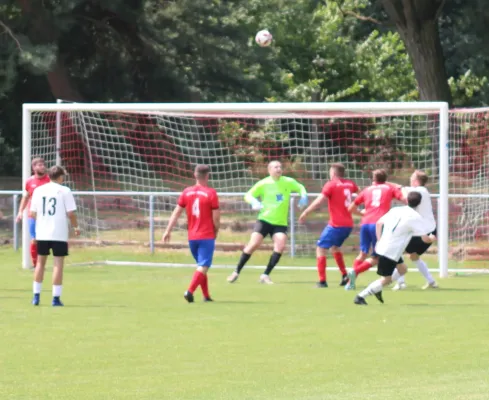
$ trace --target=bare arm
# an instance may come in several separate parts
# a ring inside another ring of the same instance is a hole
[[[212,216],[214,227],[216,237],[217,237],[220,227],[220,211],[219,209],[215,209],[213,210],[212,211]]]
[[[23,213],[27,205],[28,201],[30,197],[29,192],[22,197],[21,202],[19,207],[19,211],[17,216],[16,217],[16,221],[17,223],[21,221],[23,216]]]
[[[378,220],[376,224],[376,234],[377,240],[380,240],[380,238],[382,234],[382,229],[384,224],[382,220]]]
[[[70,221],[71,225],[74,230],[76,236],[79,236],[80,234],[80,229],[78,226],[77,216],[75,212],[76,211],[70,211],[66,213]]]
[[[321,203],[325,201],[325,196],[321,193],[302,213],[299,218],[299,222],[303,222],[308,214],[318,208]]]
[[[183,211],[184,211],[184,208],[177,205],[174,210],[171,216],[167,227],[163,235],[162,240],[166,242],[170,242],[170,236],[171,232]]]
[[[362,210],[363,211],[358,210],[358,208],[357,206],[353,201],[348,208],[348,211],[353,214],[362,216],[364,215],[364,211]]]

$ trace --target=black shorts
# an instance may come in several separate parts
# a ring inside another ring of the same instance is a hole
[[[282,233],[287,234],[288,227],[287,226],[275,225],[269,223],[265,221],[259,220],[255,223],[254,230],[254,232],[260,233],[264,238],[269,234],[272,238],[274,234],[278,233]]]
[[[377,274],[384,277],[392,276],[393,273],[397,266],[398,265],[404,263],[404,261],[402,257],[397,261],[388,258],[381,255],[380,254],[379,258],[377,270]]]
[[[413,236],[407,246],[405,252],[409,254],[411,254],[415,253],[419,255],[423,254],[428,250],[432,243],[426,243],[422,240],[420,236]],[[432,233],[432,234],[436,236],[436,228]]]
[[[37,249],[38,255],[46,256],[50,255],[50,251],[52,248],[53,256],[59,257],[63,257],[68,255],[68,243],[61,241],[44,241],[40,240],[42,241],[37,241]]]

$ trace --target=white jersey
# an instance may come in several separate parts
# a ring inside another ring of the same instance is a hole
[[[436,228],[436,221],[434,216],[432,203],[430,194],[426,187],[422,186],[418,186],[416,187],[407,187],[403,188],[406,194],[413,191],[419,192],[422,196],[420,204],[416,207],[416,211],[421,215],[424,220],[426,227],[424,234],[428,234],[433,232]]]
[[[401,257],[409,242],[412,236],[421,236],[426,234],[426,224],[422,216],[415,210],[408,206],[404,206],[393,208],[378,220],[383,222],[383,229],[382,234],[376,245],[375,252],[394,261],[398,261]]]
[[[30,211],[36,213],[36,239],[42,241],[58,241],[67,242],[69,235],[69,221],[67,213],[76,210],[76,204],[71,190],[67,187],[54,182],[50,182],[35,189],[33,193],[31,204]]]

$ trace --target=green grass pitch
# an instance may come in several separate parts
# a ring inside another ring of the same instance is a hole
[[[329,272],[330,289],[315,289],[315,271],[273,271],[274,286],[258,285],[259,270],[245,269],[239,281],[231,286],[225,280],[231,270],[215,269],[210,271],[210,287],[215,303],[203,303],[198,291],[195,304],[187,304],[182,297],[194,270],[190,268],[157,268],[105,266],[67,267],[63,294],[64,308],[51,308],[51,270],[47,272],[40,307],[31,307],[32,272],[20,269],[20,254],[4,247],[0,251],[0,399],[80,400],[145,399],[189,399],[366,400],[424,400],[489,399],[489,276],[476,275],[440,280],[441,290],[421,291],[422,281],[418,273],[408,273],[408,290],[401,292],[384,292],[384,306],[371,297],[367,307],[355,306],[352,301],[355,294],[338,287],[339,273]],[[91,250],[73,249],[70,263],[110,258],[124,260],[137,258],[143,261],[190,262],[187,252],[172,253],[160,252],[153,257],[135,254],[131,249]],[[313,260],[291,260],[284,256],[283,265],[312,265]],[[216,262],[235,263],[238,254],[216,256]],[[368,284],[376,276],[370,272],[359,278],[359,287]],[[269,255],[260,253],[249,264],[264,264]]]

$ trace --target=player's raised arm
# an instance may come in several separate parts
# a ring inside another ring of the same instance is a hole
[[[162,239],[162,241],[167,242],[169,242],[171,237],[171,232],[174,227],[176,224],[179,218],[185,209],[185,208],[179,205],[177,205],[174,210],[171,216],[167,227],[163,234]]]

